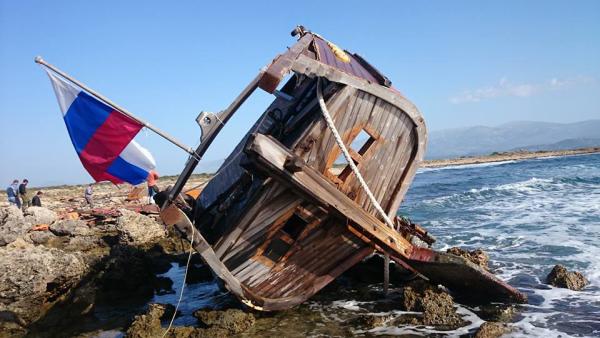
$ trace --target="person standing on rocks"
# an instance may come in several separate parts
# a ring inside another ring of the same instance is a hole
[[[43,193],[42,191],[38,191],[34,197],[33,197],[31,202],[32,206],[34,206],[41,207],[42,205],[41,201],[41,197]]]
[[[158,173],[154,170],[151,170],[147,178],[148,192],[148,203],[150,204],[154,203],[152,198],[156,193],[160,192],[160,191],[157,185],[157,180],[158,182],[159,177]]]
[[[31,200],[28,195],[27,188],[28,183],[28,179],[24,179],[18,188],[19,196],[20,197],[23,210],[24,212],[31,204]]]
[[[7,192],[8,200],[9,204],[17,206],[20,210],[21,206],[21,201],[20,203],[18,188],[19,190],[19,181],[15,179],[9,187],[8,185],[6,192]]]
[[[93,186],[94,185],[90,184],[86,187],[84,194],[86,204],[90,206],[90,208],[93,208]]]

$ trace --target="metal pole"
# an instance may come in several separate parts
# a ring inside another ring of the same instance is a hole
[[[387,252],[384,256],[384,272],[383,291],[385,296],[387,297],[389,292],[389,271],[390,257],[388,253]]]
[[[201,142],[195,152],[195,156],[190,157],[174,185],[170,191],[169,196],[161,208],[164,210],[175,198],[181,191],[197,165],[204,155],[206,151],[216,137],[227,122],[239,108],[258,87],[263,74],[262,70],[242,91],[228,107],[217,116],[221,123],[213,124],[213,127],[206,130],[206,136],[204,133],[204,128]]]
[[[101,101],[143,125],[145,127],[151,130],[191,155],[193,156],[196,154],[192,148],[181,143],[171,136],[147,122],[137,117],[125,109],[121,107],[102,95],[98,93],[54,66],[48,63],[39,56],[36,56],[34,60],[37,63],[46,67],[91,94]]]

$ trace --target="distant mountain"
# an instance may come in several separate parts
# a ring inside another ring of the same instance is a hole
[[[533,150],[543,150],[566,149],[593,146],[600,146],[600,120],[590,120],[574,123],[558,123],[523,121],[513,122],[494,127],[480,126],[434,131],[430,132],[426,158],[430,159],[489,154],[496,151],[508,151],[520,149]]]
[[[561,150],[567,150],[572,149],[592,147],[596,147],[600,146],[600,138],[578,138],[574,139],[568,139],[560,141],[555,143],[542,145],[535,145],[510,149],[513,151],[523,150],[532,151],[538,151]]]

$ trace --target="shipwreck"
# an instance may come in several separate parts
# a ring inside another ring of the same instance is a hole
[[[197,119],[201,132],[200,144],[188,161],[176,184],[164,195],[158,195],[157,200],[162,206],[161,217],[166,224],[173,225],[184,234],[224,286],[243,303],[254,309],[266,311],[283,310],[302,303],[348,269],[375,252],[383,255],[386,259],[421,277],[443,285],[454,293],[465,293],[487,301],[524,302],[526,296],[489,272],[461,257],[428,248],[434,240],[422,227],[396,215],[425,152],[427,140],[425,120],[419,110],[392,85],[389,79],[359,55],[342,49],[319,35],[299,26],[291,33],[298,41],[265,67],[226,109],[218,113],[202,112]],[[274,100],[250,129],[214,176],[201,191],[183,192],[183,187],[214,138],[247,98],[258,89],[274,94]]]

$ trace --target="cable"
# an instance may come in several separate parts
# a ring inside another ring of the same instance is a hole
[[[192,224],[192,235],[190,243],[190,250],[187,261],[184,276],[178,301],[176,306],[172,317],[168,326],[166,330],[163,334],[162,337],[164,338],[167,334],[171,328],[175,318],[177,314],[178,309],[182,300],[183,295],[186,282],[189,267],[194,250],[193,246],[194,240],[194,232],[195,230]]]

